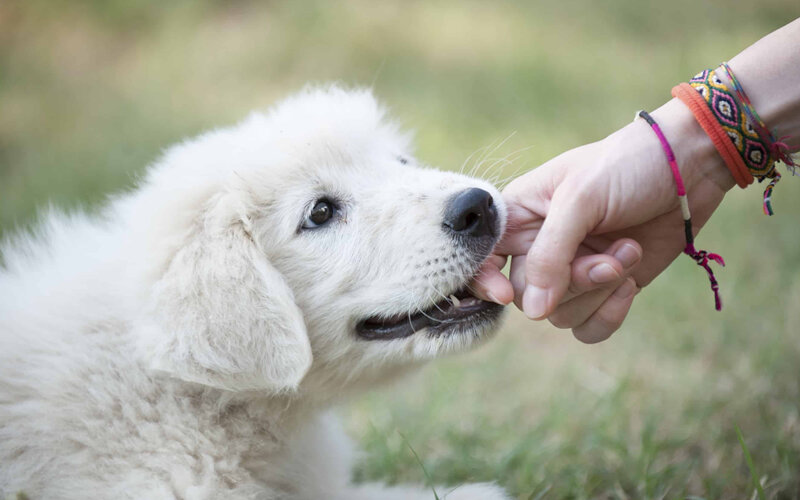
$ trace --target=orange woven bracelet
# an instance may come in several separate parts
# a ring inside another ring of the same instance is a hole
[[[702,96],[688,83],[682,83],[672,88],[671,95],[681,100],[690,110],[697,121],[709,137],[739,186],[743,189],[753,182],[754,178],[744,163],[738,151],[707,105]]]

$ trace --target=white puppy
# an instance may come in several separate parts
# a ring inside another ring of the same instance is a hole
[[[465,287],[504,230],[505,210],[494,187],[466,176],[419,167],[409,154],[408,139],[383,119],[383,111],[368,92],[334,88],[308,90],[282,102],[266,114],[256,113],[236,126],[207,133],[169,149],[133,191],[114,197],[98,216],[48,214],[36,236],[21,235],[3,246],[0,276],[0,498],[22,491],[34,499],[430,499],[434,495],[424,487],[390,487],[349,484],[350,450],[343,433],[325,412],[337,402],[443,354],[465,350],[485,340],[496,328],[502,307],[472,298]],[[506,499],[499,487],[480,484],[453,488],[447,499]]]

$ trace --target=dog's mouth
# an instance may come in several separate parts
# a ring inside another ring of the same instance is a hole
[[[375,316],[360,321],[356,326],[356,333],[365,340],[388,340],[408,337],[419,331],[427,328],[430,335],[440,335],[457,331],[465,331],[465,326],[496,319],[503,308],[501,305],[476,298],[465,287],[423,311],[402,313],[390,316]]]

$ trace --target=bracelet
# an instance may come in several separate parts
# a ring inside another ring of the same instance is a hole
[[[683,252],[691,258],[706,271],[715,297],[715,308],[718,312],[722,307],[718,283],[710,266],[709,259],[725,267],[724,259],[720,255],[695,248],[691,217],[686,190],[674,153],[669,143],[658,125],[646,111],[642,110],[637,112],[636,117],[641,117],[647,122],[655,133],[665,153],[675,181],[684,225],[684,230],[686,243]]]
[[[791,151],[787,144],[783,141],[789,138],[789,136],[784,136],[778,139],[772,134],[758,114],[737,78],[736,78],[727,62],[723,62],[721,66],[732,85],[738,99],[742,106],[742,110],[747,117],[749,126],[752,128],[762,142],[766,145],[769,152],[768,166],[771,162],[771,168],[766,168],[763,173],[753,172],[755,177],[764,176],[769,177],[770,173],[775,169],[774,163],[780,161],[792,168],[797,166],[791,156]]]
[[[733,144],[749,172],[755,177],[763,177],[771,169],[769,149],[756,130],[757,125],[746,116],[744,102],[732,93],[720,78],[715,70],[704,70],[688,82],[705,100],[717,121]]]
[[[686,104],[711,140],[739,186],[743,188],[752,183],[754,178],[761,182],[766,179],[771,179],[763,194],[763,208],[766,215],[774,215],[771,200],[773,189],[781,177],[776,168],[777,161],[784,162],[794,174],[795,164],[788,146],[783,142],[786,137],[776,139],[763,122],[727,63],[723,63],[720,70],[705,70],[695,76],[687,83],[680,84],[672,89],[672,95]],[[726,75],[734,91],[719,77],[717,71]]]
[[[736,148],[727,135],[708,106],[705,99],[688,83],[682,83],[672,88],[672,96],[681,100],[692,112],[695,118],[709,137],[739,186],[743,189],[753,182],[753,177],[745,165]]]
[[[732,85],[749,123],[769,152],[769,159],[763,173],[753,172],[754,176],[761,182],[766,178],[772,178],[765,190],[763,197],[763,207],[765,214],[770,215],[774,214],[771,204],[771,195],[774,188],[781,177],[776,168],[776,162],[783,162],[794,175],[796,164],[791,155],[791,150],[784,141],[790,136],[784,136],[778,139],[772,134],[758,114],[749,98],[727,62],[723,62],[721,66]]]

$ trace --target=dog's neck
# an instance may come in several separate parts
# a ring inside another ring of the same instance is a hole
[[[411,373],[416,372],[423,362],[376,366],[362,370],[355,374],[347,370],[341,365],[334,367],[312,365],[310,370],[301,383],[297,395],[302,405],[318,409],[327,408],[345,403],[370,391],[388,386],[401,380]]]

